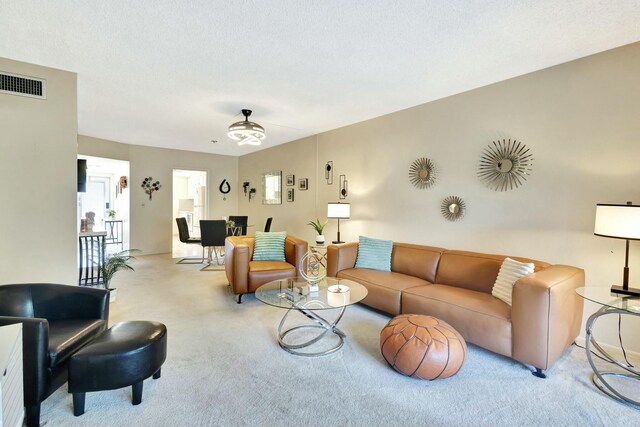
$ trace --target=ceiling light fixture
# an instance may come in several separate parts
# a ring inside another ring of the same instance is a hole
[[[262,126],[254,122],[248,121],[249,117],[252,113],[252,111],[247,109],[241,109],[242,113],[245,116],[245,120],[234,123],[229,126],[228,133],[229,138],[238,141],[238,146],[247,145],[260,145],[262,140],[266,138],[265,130]]]

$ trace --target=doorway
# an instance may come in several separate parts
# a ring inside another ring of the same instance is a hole
[[[129,162],[118,160],[91,156],[79,155],[77,159],[85,159],[87,163],[87,173],[86,192],[78,192],[77,207],[78,229],[80,229],[80,219],[86,217],[87,212],[94,213],[94,231],[107,231],[107,238],[106,252],[110,253],[129,249],[129,222],[130,208],[129,191],[127,183],[129,175]]]
[[[207,196],[207,171],[193,170],[173,169],[173,217],[176,218],[182,217],[186,218],[189,229],[189,233],[191,237],[200,236],[199,220],[207,218],[208,211]],[[173,220],[173,238],[172,253],[173,257],[197,256],[201,254],[202,249],[199,245],[187,244],[182,243],[179,239],[177,224]]]

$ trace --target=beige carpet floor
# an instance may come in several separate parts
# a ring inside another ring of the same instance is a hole
[[[73,417],[71,397],[64,386],[43,402],[41,422],[48,426],[272,426],[276,425],[353,426],[515,426],[538,425],[569,426],[640,426],[640,411],[607,398],[590,383],[591,371],[583,350],[574,346],[550,369],[546,381],[533,377],[526,366],[471,345],[466,362],[459,373],[452,378],[430,382],[407,378],[395,372],[386,364],[379,351],[379,332],[390,318],[360,305],[349,307],[340,325],[349,337],[345,345],[338,353],[318,358],[305,358],[288,354],[277,345],[275,332],[284,310],[263,304],[251,295],[240,305],[236,304],[229,290],[224,271],[200,272],[200,265],[176,265],[169,255],[141,256],[134,264],[136,271],[119,273],[112,283],[118,287],[117,301],[111,306],[111,323],[138,319],[155,320],[165,323],[168,329],[168,357],[159,380],[145,380],[142,405],[132,406],[130,388],[87,394],[85,415]]]

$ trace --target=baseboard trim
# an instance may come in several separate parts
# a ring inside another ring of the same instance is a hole
[[[616,346],[599,342],[598,344],[606,351],[614,357],[619,358],[623,358],[623,353],[619,346]],[[640,352],[630,351],[632,350],[625,349],[628,358],[640,360]],[[579,336],[575,339],[575,343],[582,347],[586,347],[586,340],[584,336]],[[597,352],[598,351],[592,348],[592,350]]]

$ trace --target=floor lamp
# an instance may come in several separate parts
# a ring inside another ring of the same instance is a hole
[[[631,296],[640,296],[640,289],[629,288],[629,240],[640,240],[640,205],[633,205],[628,201],[626,205],[604,204],[597,204],[594,232],[595,235],[599,236],[626,240],[625,263],[623,274],[623,282],[622,286],[614,285],[610,288],[612,293]]]
[[[340,238],[340,219],[350,219],[350,203],[343,203],[335,202],[333,203],[328,203],[327,218],[338,219],[338,223],[337,240],[332,242],[332,243],[336,244],[340,243],[344,243]]]

